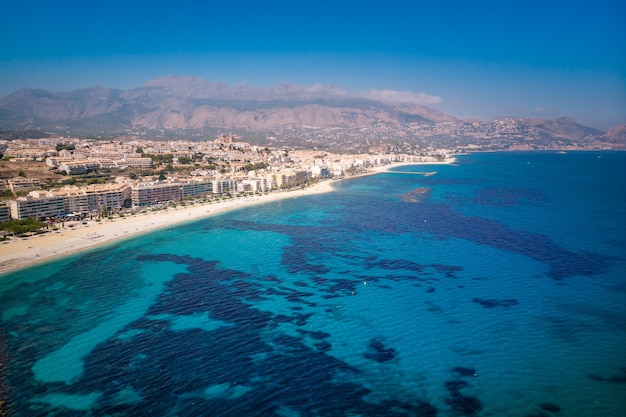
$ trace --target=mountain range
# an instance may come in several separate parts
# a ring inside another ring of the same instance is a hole
[[[579,125],[570,118],[546,120],[513,118],[497,119],[489,122],[463,121],[422,104],[430,97],[406,92],[383,91],[360,93],[329,85],[302,86],[282,84],[267,88],[209,82],[195,77],[169,76],[148,81],[142,87],[126,90],[99,87],[63,92],[24,88],[0,99],[0,129],[7,131],[31,130],[78,136],[132,136],[152,138],[185,138],[208,139],[221,132],[231,131],[250,142],[261,141],[266,137],[292,144],[304,142],[314,146],[335,141],[341,136],[347,140],[372,145],[390,138],[414,143],[460,146],[495,138],[501,146],[535,146],[542,140],[543,146],[622,147],[626,140],[623,129],[615,128],[613,137],[599,130]]]

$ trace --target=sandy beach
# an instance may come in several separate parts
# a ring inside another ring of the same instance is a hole
[[[57,231],[28,238],[14,239],[0,244],[0,274],[11,272],[59,257],[86,250],[121,239],[127,238],[165,227],[221,214],[228,211],[277,200],[327,192],[332,191],[331,181],[324,181],[307,188],[293,191],[277,192],[262,195],[234,198],[230,200],[212,203],[189,205],[152,212],[143,213],[110,220],[78,222],[72,228],[68,227],[62,228]]]
[[[136,214],[111,220],[76,222],[72,228],[67,226],[56,231],[27,238],[15,239],[0,243],[0,275],[71,254],[91,249],[117,240],[124,239],[161,228],[221,214],[227,211],[278,200],[328,192],[333,190],[332,184],[337,180],[326,180],[304,189],[244,197],[234,198],[230,200],[212,203],[190,205],[156,211]],[[376,174],[401,165],[414,165],[418,163],[408,163],[404,164],[393,164],[379,167],[359,176]],[[452,159],[443,163],[452,163]]]

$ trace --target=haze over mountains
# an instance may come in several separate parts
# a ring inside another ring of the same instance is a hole
[[[36,130],[61,134],[111,137],[129,135],[156,139],[177,137],[208,139],[221,132],[230,131],[251,142],[263,141],[266,137],[287,143],[314,146],[335,143],[339,140],[356,141],[370,146],[388,139],[451,147],[496,140],[500,147],[540,148],[547,147],[621,147],[624,142],[624,129],[612,129],[613,137],[596,129],[583,126],[568,118],[550,120],[507,118],[489,122],[463,121],[427,106],[437,104],[439,98],[422,94],[386,90],[354,92],[339,87],[326,85],[301,86],[286,84],[265,88],[209,82],[195,77],[169,76],[148,81],[141,87],[125,91],[99,87],[63,92],[53,92],[37,89],[22,89],[0,99],[0,130]]]
[[[386,104],[384,100],[371,100],[338,87],[321,85],[306,87],[287,84],[280,84],[267,89],[242,85],[228,86],[222,83],[213,83],[190,77],[171,76],[148,81],[142,87],[126,91],[94,87],[82,90],[55,93],[43,90],[22,89],[0,100],[0,106],[2,127],[22,128],[44,126],[61,122],[73,127],[101,126],[106,129],[120,130],[136,128],[163,129],[201,129],[210,128],[247,130],[251,131],[277,128],[296,124],[320,127],[330,126],[353,127],[381,118],[391,120],[405,118],[430,121],[454,121],[454,118],[432,109],[411,103],[410,92],[403,96],[389,97]],[[378,96],[384,99],[384,91]],[[415,95],[414,102],[420,97]]]

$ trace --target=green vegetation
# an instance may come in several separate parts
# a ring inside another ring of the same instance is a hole
[[[56,151],[67,150],[75,150],[75,144],[73,143],[58,143],[56,146]]]
[[[258,162],[260,163],[251,164],[253,163],[248,163],[241,168],[242,171],[248,172],[254,170],[258,170],[268,168],[269,164],[265,162]]]
[[[346,170],[346,174],[349,175],[355,175],[362,171],[362,168],[358,167],[353,165],[354,166],[352,166]]]
[[[103,184],[107,183],[107,180],[104,178],[88,178],[86,182],[87,185],[99,184]]]
[[[171,164],[173,161],[173,155],[171,154],[156,154],[158,155],[150,154],[142,154],[142,157],[150,157],[155,165],[167,164]]]
[[[4,230],[13,235],[22,235],[26,233],[41,232],[39,231],[48,225],[44,222],[33,219],[24,219],[20,220],[11,220],[7,222],[0,223],[0,230]]]
[[[12,191],[10,190],[3,190],[5,191],[0,191],[0,198],[14,198],[14,195]]]

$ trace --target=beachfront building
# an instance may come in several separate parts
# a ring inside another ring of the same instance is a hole
[[[14,219],[22,219],[31,218],[41,220],[51,217],[55,217],[65,213],[65,205],[64,198],[47,191],[31,191],[28,196],[19,197],[15,200],[11,200],[11,217]]]
[[[189,180],[180,184],[182,191],[182,199],[193,196],[193,197],[210,194],[213,192],[213,181],[206,179],[202,180]]]
[[[179,201],[189,197],[193,197],[210,194],[225,194],[230,192],[245,191],[260,191],[266,189],[266,181],[258,180],[249,180],[225,179],[211,180],[206,178],[204,179],[197,179],[175,180],[172,182],[160,182],[138,183],[131,186],[132,207],[142,207],[174,201]]]
[[[331,173],[328,167],[319,165],[315,165],[311,167],[310,171],[311,173],[311,177],[316,178],[330,178],[331,174]]]
[[[150,182],[148,183],[139,183],[131,185],[131,198],[133,207],[143,207],[171,201],[180,201],[183,197],[181,183],[154,182]]]
[[[217,179],[219,180],[214,180],[212,181],[213,187],[213,193],[216,194],[224,194],[236,189],[236,183],[233,181],[229,179]]]
[[[254,178],[245,179],[237,183],[237,192],[253,192],[255,193],[260,192],[267,192],[271,187],[271,182],[268,181],[267,178],[260,178],[252,177]]]
[[[330,168],[332,177],[339,177],[344,176],[347,169],[347,167],[345,167],[340,163],[332,163]]]
[[[237,183],[237,186],[236,191],[239,193],[247,193],[254,192],[253,186],[253,182],[249,180],[244,180],[246,181],[241,181]]]
[[[104,211],[109,212],[118,210],[122,208],[129,208],[131,204],[131,188],[128,184],[120,183],[114,184],[96,184],[83,187],[67,186],[51,192],[54,194],[63,197],[65,202],[65,213],[80,215]]]
[[[99,184],[82,187],[68,186],[48,191],[32,191],[26,196],[10,201],[10,214],[12,218],[17,219],[33,218],[42,219],[53,217],[63,217],[69,214],[81,216],[104,211],[109,212],[130,206],[131,200],[131,186],[119,182],[118,184]]]
[[[278,188],[288,188],[296,186],[305,183],[310,177],[310,171],[299,170],[291,169],[284,169],[274,173],[270,174],[271,181],[275,183]]]

